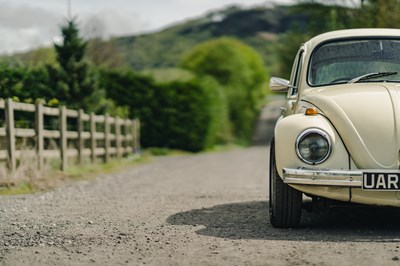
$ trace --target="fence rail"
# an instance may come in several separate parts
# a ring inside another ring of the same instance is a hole
[[[0,160],[6,160],[11,171],[14,172],[17,166],[17,160],[22,154],[26,157],[36,157],[39,170],[43,169],[45,159],[50,158],[61,158],[60,169],[65,170],[68,164],[68,158],[76,157],[77,163],[81,163],[84,157],[89,157],[93,163],[101,155],[106,163],[113,156],[119,158],[127,154],[134,152],[138,152],[140,148],[140,121],[137,119],[131,120],[105,115],[86,114],[81,110],[74,110],[68,109],[64,106],[57,108],[46,107],[41,104],[30,104],[15,102],[10,99],[5,100],[0,100],[0,112],[3,111],[4,119],[4,123],[0,127],[0,138],[5,139],[5,147],[0,148]],[[18,120],[15,119],[16,113],[23,116],[27,114],[34,114],[34,118],[30,122],[35,125],[31,128],[22,127],[18,126]],[[17,148],[17,139],[31,139],[36,150],[24,150],[21,148]],[[52,120],[57,129],[45,129],[45,121]],[[49,140],[54,140],[57,145],[56,149],[48,149]],[[73,126],[73,130],[67,128]]]

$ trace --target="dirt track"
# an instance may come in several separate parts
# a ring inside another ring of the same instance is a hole
[[[102,177],[90,182],[80,182],[68,187],[41,194],[6,197],[0,197],[0,265],[222,265],[400,265],[400,214],[398,210],[355,209],[341,208],[317,215],[304,212],[303,228],[293,230],[280,230],[272,228],[268,221],[267,201],[268,185],[268,157],[269,147],[265,144],[271,139],[271,129],[279,109],[278,105],[272,105],[263,114],[255,141],[259,145],[250,148],[220,153],[211,153],[188,156],[162,158],[122,173]]]

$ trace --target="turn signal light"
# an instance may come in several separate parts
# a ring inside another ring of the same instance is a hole
[[[313,107],[310,107],[306,109],[305,114],[307,116],[313,116],[318,115],[318,113],[317,109]]]

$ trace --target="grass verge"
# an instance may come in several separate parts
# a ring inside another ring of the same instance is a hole
[[[146,163],[151,161],[151,156],[145,154],[141,156],[132,156],[117,160],[112,160],[107,163],[86,164],[70,166],[65,172],[61,172],[54,167],[40,173],[35,173],[35,177],[25,174],[25,178],[21,178],[21,173],[18,179],[14,178],[9,178],[1,180],[0,185],[0,195],[11,195],[28,194],[50,190],[59,187],[67,185],[75,181],[84,180],[90,180],[102,174],[106,174],[123,170],[141,164]],[[58,165],[53,162],[48,165]]]
[[[117,160],[112,160],[107,163],[88,163],[80,165],[75,165],[68,167],[66,171],[62,172],[57,169],[59,162],[50,162],[47,169],[41,173],[35,171],[36,164],[34,161],[24,162],[23,169],[18,169],[17,178],[4,178],[7,174],[3,171],[0,176],[4,177],[0,180],[0,196],[12,195],[29,194],[50,190],[70,184],[75,181],[86,180],[91,180],[101,175],[117,172],[142,164],[151,162],[155,156],[172,156],[193,155],[199,153],[193,153],[165,148],[149,148],[144,150],[141,156],[132,156]],[[230,144],[226,145],[218,145],[203,152],[224,152],[244,148],[244,146],[236,144]]]

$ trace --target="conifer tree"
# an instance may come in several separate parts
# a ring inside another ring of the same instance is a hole
[[[61,32],[63,40],[61,44],[56,44],[54,45],[59,65],[58,67],[48,66],[49,75],[52,80],[55,95],[53,96],[71,108],[81,108],[90,111],[95,111],[97,99],[97,80],[94,73],[91,70],[87,62],[84,61],[85,50],[87,44],[79,35],[79,30],[75,19],[68,20],[61,28]]]

